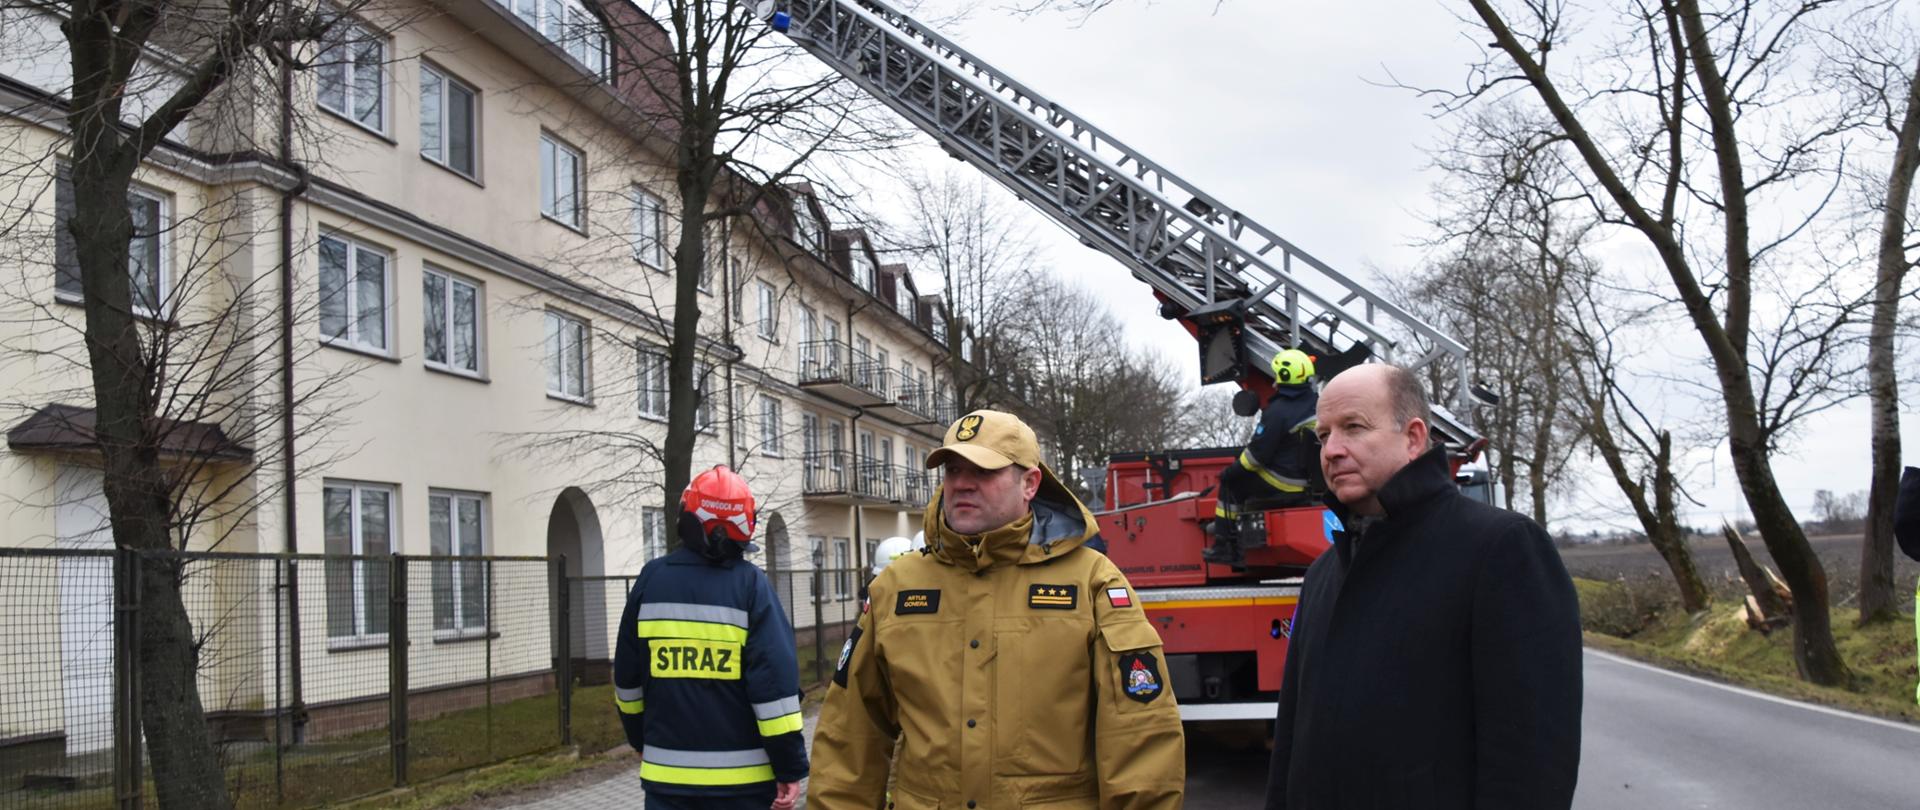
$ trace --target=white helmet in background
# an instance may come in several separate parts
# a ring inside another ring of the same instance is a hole
[[[872,574],[877,577],[885,567],[895,559],[912,551],[917,547],[912,539],[897,536],[885,539],[876,546],[872,562]]]

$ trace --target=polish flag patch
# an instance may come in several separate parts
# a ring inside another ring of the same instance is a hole
[[[1124,588],[1112,588],[1107,590],[1106,594],[1112,607],[1126,607],[1131,605],[1131,600],[1128,590]]]

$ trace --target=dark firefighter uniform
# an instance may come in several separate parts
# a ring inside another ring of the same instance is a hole
[[[1239,504],[1279,493],[1299,494],[1305,491],[1314,461],[1304,450],[1315,446],[1317,395],[1309,383],[1276,386],[1247,445],[1235,463],[1222,470],[1216,513],[1218,517],[1233,518],[1239,515]]]
[[[1159,639],[1124,576],[1108,558],[1083,546],[1095,533],[1092,515],[1043,466],[1043,482],[1027,517],[983,535],[965,538],[946,529],[937,493],[923,518],[928,548],[893,561],[872,584],[870,603],[844,648],[816,730],[808,801],[812,810],[868,810],[882,806],[897,738],[900,756],[892,764],[892,806],[900,810],[1046,807],[1052,810],[1180,807],[1184,786],[1184,738]]]
[[[775,782],[798,782],[808,770],[802,727],[798,669],[791,627],[766,576],[755,565],[736,557],[715,563],[688,545],[646,564],[629,594],[618,631],[614,671],[616,699],[628,741],[642,755],[640,772],[650,808],[766,808],[773,799]]]

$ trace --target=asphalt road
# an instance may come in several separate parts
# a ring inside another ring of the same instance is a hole
[[[1587,652],[1582,763],[1575,810],[1694,810],[1698,808],[1736,808],[1740,810],[1882,810],[1920,809],[1920,728],[1805,706],[1660,671],[1602,653]],[[1220,734],[1193,727],[1189,733],[1188,807],[1200,810],[1241,810],[1260,807],[1267,765],[1265,750],[1248,746],[1242,733]]]

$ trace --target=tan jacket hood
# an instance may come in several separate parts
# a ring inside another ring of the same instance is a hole
[[[930,553],[941,561],[968,571],[984,570],[1002,565],[1040,563],[1078,547],[1097,534],[1097,524],[1092,514],[1043,462],[1040,466],[1042,480],[1028,514],[1012,523],[976,536],[961,535],[946,526],[941,505],[942,492],[936,489],[923,517],[923,529]]]

